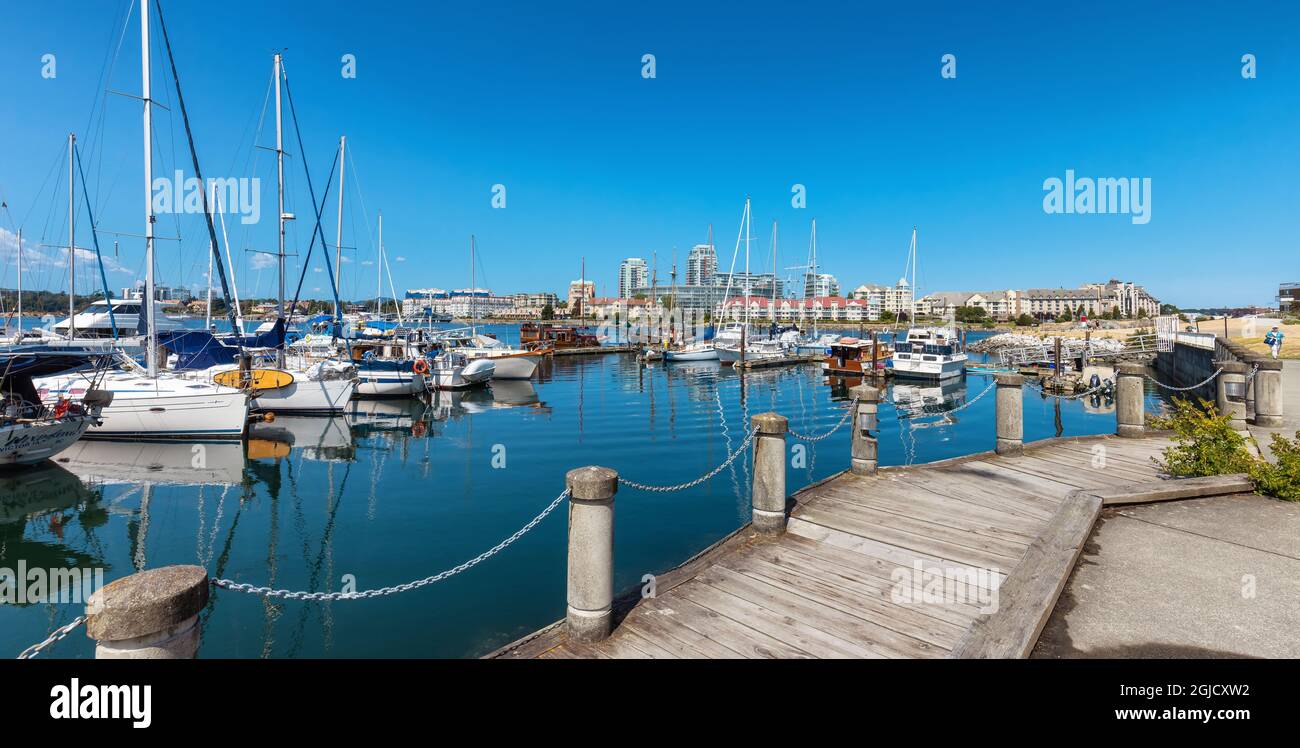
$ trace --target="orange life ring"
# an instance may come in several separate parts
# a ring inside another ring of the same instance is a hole
[[[429,365],[426,359],[422,358],[417,358],[413,365],[413,370],[415,374],[426,375],[429,371]]]

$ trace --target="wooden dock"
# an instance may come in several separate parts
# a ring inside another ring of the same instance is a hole
[[[744,361],[737,361],[733,363],[734,368],[751,369],[812,363],[822,361],[825,357],[812,354],[802,354],[800,355],[776,358],[760,359],[748,359]]]
[[[656,597],[642,599],[637,590],[615,600],[613,633],[603,641],[587,644],[568,641],[562,621],[489,655],[507,658],[874,658],[1025,657],[1032,648],[1105,501],[1158,500],[1198,490],[1192,483],[1174,491],[1152,461],[1170,442],[1164,434],[1135,440],[1107,436],[1057,439],[1026,445],[1022,456],[979,454],[920,466],[884,468],[874,475],[840,474],[798,492],[784,534],[759,534],[747,525],[678,568],[656,577]],[[970,583],[964,594],[938,600],[905,598],[921,581],[964,576]],[[1167,488],[1152,494],[1152,484]]]
[[[556,349],[552,352],[555,356],[578,355],[626,353],[638,351],[640,346],[629,344],[621,345],[595,346]]]

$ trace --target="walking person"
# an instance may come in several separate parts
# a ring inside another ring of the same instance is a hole
[[[1271,350],[1272,358],[1276,360],[1279,356],[1284,335],[1277,326],[1274,326],[1266,335],[1264,340],[1265,344],[1269,346]]]

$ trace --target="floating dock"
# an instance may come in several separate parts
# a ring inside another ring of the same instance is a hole
[[[554,356],[573,355],[587,355],[596,354],[596,355],[634,352],[639,350],[639,346],[628,344],[622,345],[598,346],[558,349],[552,352]]]
[[[736,368],[750,369],[810,363],[822,361],[825,357],[812,354],[804,354],[791,357],[737,361],[732,365]]]

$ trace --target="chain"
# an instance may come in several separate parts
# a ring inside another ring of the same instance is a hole
[[[1251,382],[1259,370],[1259,364],[1254,364],[1252,370],[1248,374],[1245,381],[1248,385]]]
[[[711,471],[687,483],[665,486],[656,486],[638,483],[621,477],[618,478],[619,483],[629,487],[645,491],[664,493],[685,490],[701,484],[714,477],[727,467],[739,456],[743,453],[756,436],[757,430],[750,430],[740,446],[719,465]]]
[[[496,545],[472,559],[434,575],[405,584],[357,592],[297,592],[260,587],[236,582],[226,579],[215,579],[211,582],[216,587],[273,598],[318,601],[365,599],[385,596],[417,589],[438,582],[467,570],[486,560],[506,548],[534,528],[569,496],[570,491],[566,488],[539,514],[514,533]]]
[[[791,428],[788,428],[788,432],[797,439],[809,442],[817,442],[825,439],[838,431],[856,410],[858,403],[858,398],[855,397],[836,425],[826,432],[817,436],[803,435]]]
[[[37,644],[30,646],[17,656],[17,659],[30,659],[35,657],[48,647],[58,641],[64,638],[74,630],[87,621],[84,615],[78,617],[68,624],[57,629],[45,640]]]
[[[1103,381],[1103,383],[1080,393],[1068,394],[1059,394],[1048,392],[1040,386],[1038,389],[1043,395],[1063,400],[1074,400],[1081,399],[1095,393],[1106,389],[1109,385]]]
[[[950,415],[961,411],[971,406],[994,388],[996,381],[995,379],[991,379],[985,389],[962,405],[944,413],[944,415]]]
[[[1151,381],[1158,386],[1167,390],[1179,392],[1194,390],[1206,385],[1221,373],[1223,369],[1220,367],[1212,374],[1207,378],[1198,384],[1186,387],[1177,387],[1165,384],[1158,381],[1149,375],[1144,373],[1143,376]]]

